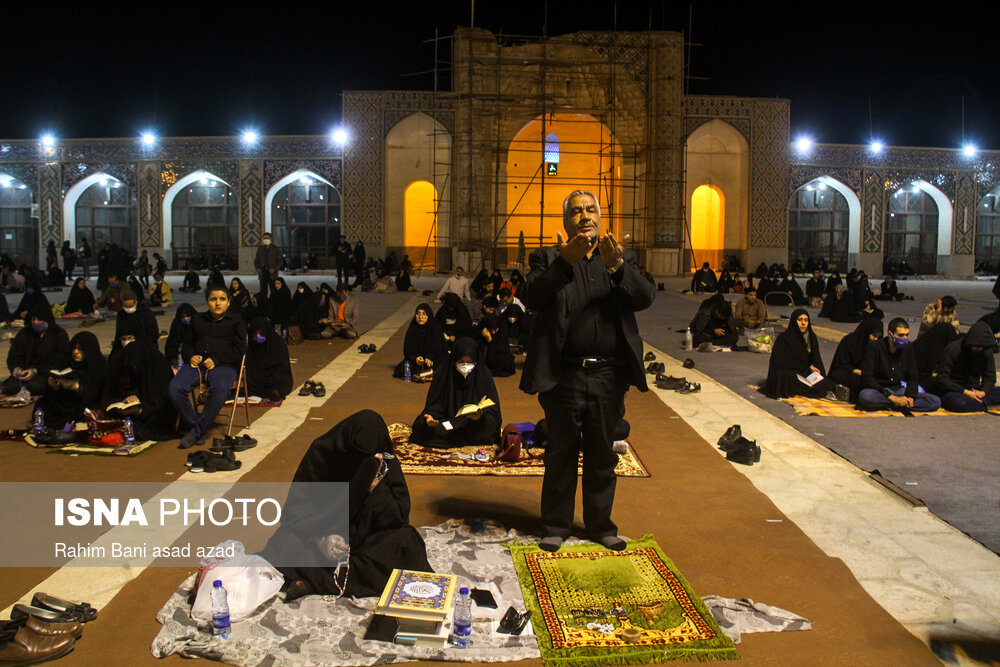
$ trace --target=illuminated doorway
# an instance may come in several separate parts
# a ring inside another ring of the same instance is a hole
[[[622,184],[623,156],[620,146],[607,126],[593,116],[574,113],[556,113],[538,117],[521,128],[508,146],[506,200],[508,222],[498,238],[498,247],[506,244],[511,260],[516,255],[519,234],[523,231],[528,249],[556,243],[556,232],[563,232],[562,205],[564,198],[574,190],[587,190],[597,195],[601,208],[603,231],[612,230],[618,240],[622,240]]]
[[[709,262],[712,268],[717,269],[721,267],[725,235],[725,198],[721,189],[712,185],[701,185],[694,190],[691,200],[691,233],[690,237],[693,268],[700,268],[703,262]]]
[[[408,255],[415,269],[435,267],[435,215],[438,204],[438,193],[433,184],[425,180],[419,180],[411,183],[404,192],[404,253]]]

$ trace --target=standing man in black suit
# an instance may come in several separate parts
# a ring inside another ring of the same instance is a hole
[[[655,295],[654,287],[639,274],[635,252],[623,248],[610,232],[601,234],[599,202],[592,193],[581,190],[571,193],[563,202],[565,238],[558,232],[558,246],[533,250],[529,260],[530,271],[518,295],[525,305],[536,313],[535,330],[530,343],[519,388],[528,393],[537,393],[548,423],[549,438],[544,457],[545,469],[541,499],[542,549],[556,552],[572,531],[579,452],[583,453],[583,517],[588,537],[611,549],[622,550],[625,546],[611,518],[618,456],[612,449],[614,429],[624,415],[624,396],[630,384],[645,392],[647,388],[635,312],[650,307]]]

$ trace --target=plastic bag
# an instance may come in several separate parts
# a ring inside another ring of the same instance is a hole
[[[229,540],[215,548],[234,553],[232,557],[207,558],[202,560],[195,585],[196,597],[191,612],[191,617],[196,620],[208,622],[212,617],[211,589],[215,580],[221,580],[226,590],[231,622],[237,622],[249,616],[262,604],[278,594],[284,583],[284,577],[262,557],[257,555],[246,555],[244,545],[239,541]]]
[[[747,328],[743,331],[747,341],[748,349],[752,352],[767,354],[771,353],[775,333],[773,327],[765,327],[757,329]]]

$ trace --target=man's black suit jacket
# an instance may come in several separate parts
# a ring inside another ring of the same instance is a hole
[[[518,298],[535,313],[534,331],[530,341],[520,383],[521,390],[531,394],[552,389],[558,383],[561,366],[561,356],[570,323],[586,302],[586,291],[578,275],[579,267],[570,265],[560,257],[558,248],[550,247],[534,250],[529,257],[530,271],[518,293]],[[627,350],[625,359],[629,383],[643,392],[648,389],[642,363],[643,349],[634,313],[651,306],[655,295],[654,286],[644,279],[638,271],[635,252],[625,249],[623,256],[624,264],[619,270],[620,276],[605,275],[612,287],[612,292]]]

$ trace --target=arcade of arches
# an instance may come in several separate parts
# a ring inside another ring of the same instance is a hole
[[[594,117],[584,114],[560,112],[537,117],[522,127],[509,144],[506,169],[506,226],[497,239],[498,247],[516,248],[522,230],[529,247],[556,243],[556,232],[563,232],[562,202],[570,192],[578,189],[589,190],[597,195],[601,208],[603,230],[612,230],[618,240],[622,238],[623,157],[620,147],[607,126]]]

